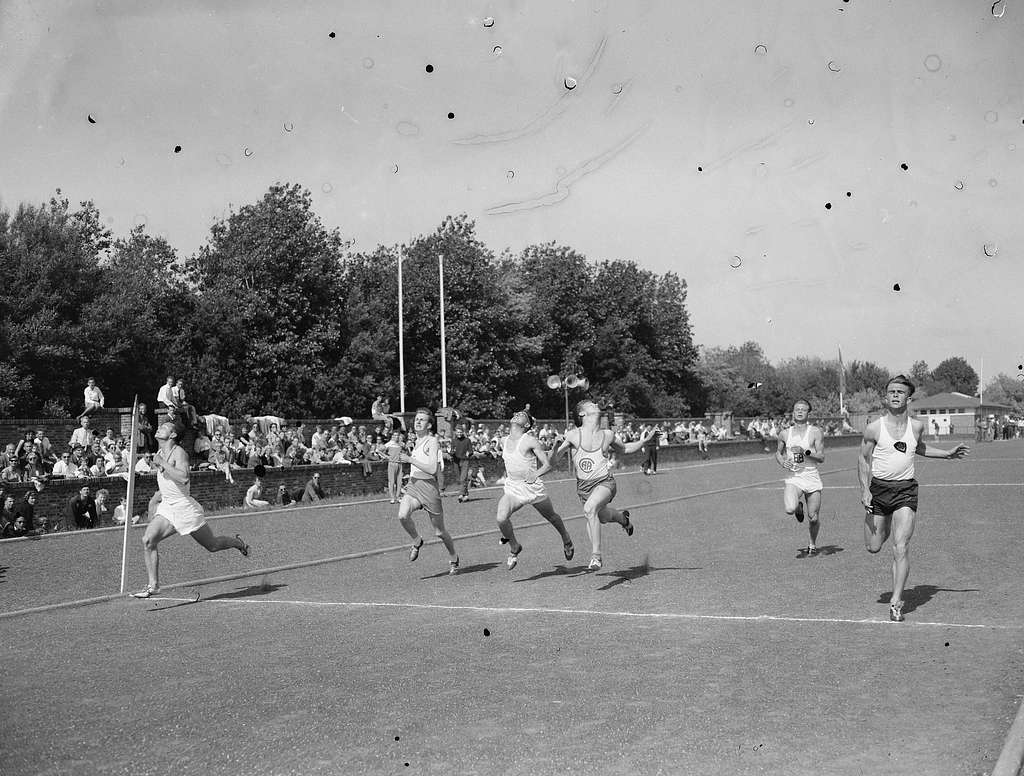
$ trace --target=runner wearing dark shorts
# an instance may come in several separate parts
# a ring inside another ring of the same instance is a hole
[[[933,458],[960,459],[969,453],[969,448],[961,443],[951,450],[930,446],[924,441],[925,423],[908,416],[908,402],[916,387],[905,375],[896,375],[886,385],[885,414],[867,426],[864,433],[858,465],[858,474],[862,492],[862,503],[866,509],[864,532],[866,549],[873,554],[879,552],[891,532],[893,537],[892,592],[890,604],[890,621],[903,622],[903,594],[909,571],[909,543],[913,533],[918,504],[918,484],[914,477],[914,455]]]

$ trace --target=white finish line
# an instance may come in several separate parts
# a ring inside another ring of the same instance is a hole
[[[974,624],[908,620],[900,623],[879,619],[815,618],[775,615],[721,615],[690,613],[649,613],[621,611],[532,607],[497,607],[389,602],[343,602],[276,599],[237,599],[210,599],[204,603],[233,604],[290,605],[317,608],[388,608],[475,612],[495,614],[551,614],[675,620],[700,620],[754,622],[778,622],[832,624],[860,624],[869,625],[960,628],[968,629],[1022,630],[1024,625]],[[150,600],[163,600],[187,602],[195,602],[196,598],[185,598],[154,596]]]

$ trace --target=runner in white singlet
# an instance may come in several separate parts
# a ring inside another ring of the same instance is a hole
[[[412,513],[421,508],[427,512],[436,534],[450,554],[449,574],[457,574],[459,569],[459,558],[456,553],[453,541],[445,526],[438,480],[440,464],[440,452],[437,438],[431,434],[435,417],[428,408],[418,408],[414,420],[414,428],[417,438],[412,454],[400,454],[400,462],[410,464],[410,478],[399,504],[398,519],[413,541],[409,561],[416,561],[423,543],[412,517]]]
[[[818,554],[816,542],[820,527],[819,517],[823,485],[816,465],[824,462],[824,438],[820,429],[808,423],[807,418],[811,408],[810,401],[800,399],[795,402],[793,408],[794,425],[779,434],[776,460],[779,465],[793,474],[785,480],[784,505],[786,514],[795,515],[798,522],[803,522],[806,513],[810,538],[808,546],[801,556],[808,557]]]
[[[185,451],[177,445],[175,426],[171,423],[163,423],[155,434],[160,449],[153,457],[152,465],[157,473],[157,481],[161,498],[154,517],[147,527],[143,540],[145,559],[149,581],[147,588],[132,595],[137,598],[147,598],[159,592],[159,561],[158,546],[161,541],[175,534],[188,535],[210,552],[217,552],[228,549],[237,549],[244,557],[249,555],[249,547],[238,535],[234,537],[216,536],[206,522],[202,506],[190,494],[189,465]]]
[[[529,503],[557,530],[562,540],[565,559],[570,561],[574,554],[574,546],[562,519],[554,509],[540,477],[551,469],[549,458],[537,438],[526,433],[533,425],[533,419],[527,411],[518,411],[511,417],[509,434],[503,441],[502,455],[506,471],[503,494],[498,503],[496,517],[502,543],[509,545],[509,555],[505,564],[510,571],[517,565],[523,546],[515,537],[511,521],[511,514]]]
[[[638,451],[657,432],[653,429],[648,429],[635,441],[625,444],[620,441],[613,431],[599,428],[600,408],[594,401],[585,400],[576,405],[576,414],[580,421],[580,426],[568,430],[553,458],[566,451],[570,451],[579,496],[587,519],[587,529],[592,545],[592,554],[588,569],[597,571],[602,565],[601,538],[601,524],[611,522],[619,523],[628,535],[632,536],[634,528],[630,521],[628,509],[620,511],[608,506],[617,491],[608,463],[608,455],[610,451],[626,454]]]
[[[924,423],[909,416],[908,403],[916,388],[909,378],[902,374],[892,378],[886,386],[884,415],[868,425],[864,433],[858,465],[858,475],[862,492],[862,502],[866,510],[864,532],[866,549],[873,554],[879,552],[891,532],[893,537],[892,592],[890,603],[890,621],[899,622],[904,620],[903,595],[909,571],[909,545],[918,508],[918,485],[914,475],[914,454],[932,458],[959,459],[969,454],[969,448],[961,443],[951,450],[930,446],[923,439]]]

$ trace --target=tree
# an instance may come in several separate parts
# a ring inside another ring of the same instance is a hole
[[[756,342],[749,341],[738,347],[702,349],[697,371],[706,393],[706,406],[709,411],[732,411],[738,418],[769,414],[780,414],[786,411],[788,398],[784,396],[777,383],[775,370],[766,359],[760,346]]]
[[[1011,407],[1012,414],[1019,416],[1024,416],[1024,379],[1019,379],[1000,373],[987,384],[984,389],[984,399],[986,403],[999,404]]]
[[[110,235],[92,202],[82,202],[74,212],[59,190],[48,203],[40,206],[21,204],[14,213],[0,209],[0,255],[5,274],[0,289],[0,402],[9,412],[31,415],[45,404],[65,409],[81,405],[81,387],[92,370],[87,337],[81,326],[82,311],[96,296],[102,284],[98,258],[110,245]]]
[[[865,388],[871,388],[878,392],[883,390],[890,375],[884,368],[870,361],[865,362],[854,360],[849,365],[847,371],[847,390],[851,395]]]
[[[337,230],[327,230],[313,212],[311,193],[298,185],[273,184],[259,202],[245,206],[213,225],[208,243],[185,263],[185,276],[196,297],[195,313],[186,322],[176,349],[178,364],[169,371],[183,373],[202,407],[231,416],[264,411],[283,415],[326,414],[333,412],[340,398],[325,377],[342,357],[346,342],[341,312],[345,303],[345,291],[341,282],[343,252],[349,246]]]
[[[979,382],[978,375],[963,357],[951,357],[940,363],[931,374],[938,392],[947,391],[954,391],[971,396],[976,395]]]
[[[847,408],[852,413],[866,413],[882,409],[882,397],[877,389],[870,387],[865,387],[858,390],[849,397],[847,401]]]

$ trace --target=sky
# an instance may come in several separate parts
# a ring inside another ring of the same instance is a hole
[[[205,243],[212,224],[282,180],[310,188],[319,217],[364,251],[432,232],[448,214],[466,213],[476,222],[478,236],[496,253],[550,241],[572,247],[594,261],[627,259],[658,273],[675,272],[686,281],[695,343],[711,347],[757,341],[771,361],[802,355],[874,361],[895,371],[960,355],[987,379],[1024,363],[1021,248],[1024,235],[1024,0],[736,0],[726,3],[703,0],[509,0],[505,2],[196,2],[9,0],[0,4],[0,207],[46,201],[58,187],[74,202],[91,199],[117,236],[142,223],[187,257]]]

